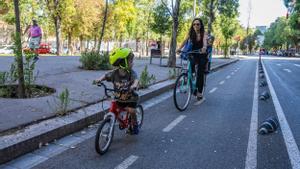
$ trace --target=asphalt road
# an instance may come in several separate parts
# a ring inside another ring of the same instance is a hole
[[[197,105],[195,97],[185,112],[179,112],[174,105],[171,91],[152,99],[144,104],[145,110],[144,124],[138,136],[130,136],[116,129],[114,140],[108,152],[101,157],[94,150],[94,138],[95,128],[91,127],[87,132],[87,136],[76,134],[67,139],[69,143],[61,144],[55,143],[50,146],[65,147],[58,153],[48,150],[41,150],[31,153],[26,158],[6,164],[12,167],[21,166],[38,169],[44,168],[97,169],[116,168],[157,169],[239,169],[246,168],[299,169],[299,164],[300,126],[299,101],[300,85],[298,76],[300,72],[300,60],[271,60],[267,57],[262,61],[265,66],[266,80],[271,82],[268,87],[258,87],[259,77],[257,73],[257,58],[251,57],[226,67],[208,76],[204,102]],[[262,121],[269,116],[279,116],[281,126],[277,132],[263,136],[257,134],[257,128]],[[265,90],[269,91],[273,97],[265,102],[257,99],[260,93]],[[39,156],[40,161],[34,165],[30,156]],[[286,117],[286,121],[282,120],[281,114]],[[82,140],[77,142],[75,138]]]

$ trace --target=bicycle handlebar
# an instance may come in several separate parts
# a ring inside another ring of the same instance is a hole
[[[107,91],[115,92],[119,92],[122,93],[130,91],[131,90],[127,88],[117,89],[108,88],[103,82],[93,82],[94,84],[100,87],[104,86],[102,87],[104,87],[105,95],[110,98],[112,96],[110,95],[109,95]]]
[[[202,50],[195,50],[186,52],[183,51],[179,51],[179,53],[192,54],[205,54],[208,52],[202,52]]]

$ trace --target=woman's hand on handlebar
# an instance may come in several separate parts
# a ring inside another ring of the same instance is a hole
[[[207,51],[206,52],[207,48],[205,47],[203,47],[201,51],[201,53],[206,53]]]

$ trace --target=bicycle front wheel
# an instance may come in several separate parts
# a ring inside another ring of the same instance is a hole
[[[191,84],[189,81],[188,76],[186,73],[182,73],[177,79],[175,83],[175,85],[173,93],[173,97],[175,106],[179,111],[183,111],[188,107],[191,97],[192,93],[192,89]]]
[[[138,126],[140,129],[143,123],[144,115],[144,111],[142,105],[138,105],[136,109],[136,113]]]
[[[113,118],[106,118],[100,125],[97,131],[95,141],[95,146],[96,152],[102,155],[107,152],[112,141],[114,133],[114,123],[112,119]]]

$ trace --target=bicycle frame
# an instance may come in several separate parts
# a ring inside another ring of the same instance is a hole
[[[187,73],[188,77],[187,75],[188,79],[186,80],[188,80],[187,84],[188,86],[191,85],[192,87],[192,91],[193,93],[196,89],[196,81],[193,81],[192,75],[193,77],[192,73],[192,69],[191,64],[189,58],[187,61]],[[181,85],[182,88],[184,86],[184,82],[182,80]],[[190,84],[191,82],[192,84],[192,85]]]
[[[129,112],[125,110],[125,109],[118,106],[115,100],[113,100],[111,101],[111,105],[109,111],[109,112],[114,114],[115,118],[116,119],[117,119],[120,124],[121,127],[122,125],[122,128],[127,128],[129,124]],[[120,114],[122,112],[126,112],[126,115],[124,119]]]

